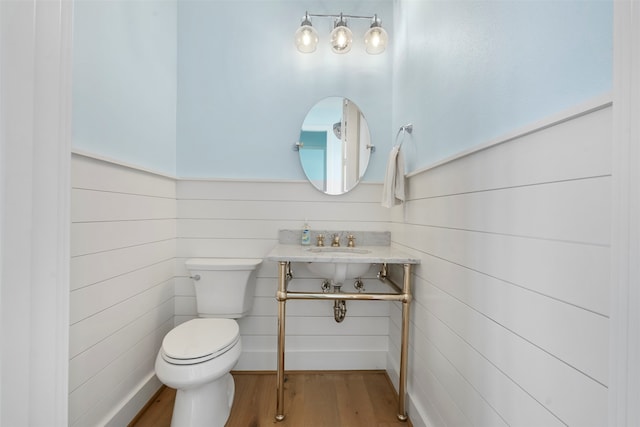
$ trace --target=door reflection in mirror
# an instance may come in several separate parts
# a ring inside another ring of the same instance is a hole
[[[307,114],[301,128],[299,156],[304,171],[308,179],[313,186],[326,194],[337,195],[348,192],[357,185],[367,169],[371,152],[370,135],[366,119],[356,104],[347,98],[337,97],[328,97],[315,104]]]

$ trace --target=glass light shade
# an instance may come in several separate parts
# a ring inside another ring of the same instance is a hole
[[[299,27],[295,34],[295,43],[298,50],[303,53],[310,53],[315,51],[319,40],[317,31],[310,25],[304,25]]]
[[[339,24],[332,30],[331,35],[331,45],[333,52],[341,54],[349,52],[351,48],[352,40],[352,32],[347,26],[343,24]]]
[[[388,42],[388,36],[385,30],[380,26],[376,26],[372,25],[370,29],[366,32],[364,41],[365,45],[366,52],[370,54],[379,54],[385,51]]]

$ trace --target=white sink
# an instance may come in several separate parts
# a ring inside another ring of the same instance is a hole
[[[358,248],[340,247],[313,247],[305,250],[315,253],[326,253],[331,255],[331,262],[311,262],[307,263],[307,268],[313,273],[323,278],[331,280],[336,284],[342,284],[348,279],[352,279],[361,278],[369,269],[371,264],[366,262],[362,263],[356,262],[350,262],[350,255],[355,256],[370,253],[370,250]],[[340,260],[344,257],[344,261]]]

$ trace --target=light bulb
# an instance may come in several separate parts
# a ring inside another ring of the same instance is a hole
[[[377,48],[379,46],[380,42],[380,37],[379,32],[373,32],[371,37],[370,40],[371,45],[373,48]]]
[[[388,42],[388,36],[385,30],[380,26],[380,22],[376,16],[375,16],[370,28],[365,35],[365,40],[364,38],[366,52],[370,54],[378,54],[383,53],[385,49]]]
[[[302,39],[302,44],[305,46],[310,46],[311,44],[312,39],[312,35],[310,31],[307,29],[306,28],[304,32],[303,30]]]
[[[334,28],[331,33],[331,45],[333,52],[342,54],[350,51],[352,42],[352,33],[350,29],[346,26],[346,22],[342,18],[336,23]]]
[[[310,53],[315,51],[319,40],[317,32],[312,26],[307,13],[301,25],[298,29],[295,34],[295,43],[298,50],[303,53]]]

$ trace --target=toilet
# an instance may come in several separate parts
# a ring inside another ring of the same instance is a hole
[[[155,363],[155,373],[162,383],[177,390],[171,424],[172,427],[223,427],[227,421],[234,398],[235,384],[230,372],[238,361],[241,353],[241,343],[238,323],[234,319],[243,317],[251,308],[255,291],[255,276],[257,267],[261,264],[262,259],[231,259],[202,258],[187,260],[185,264],[195,287],[198,318],[190,320],[177,326],[165,336]]]

